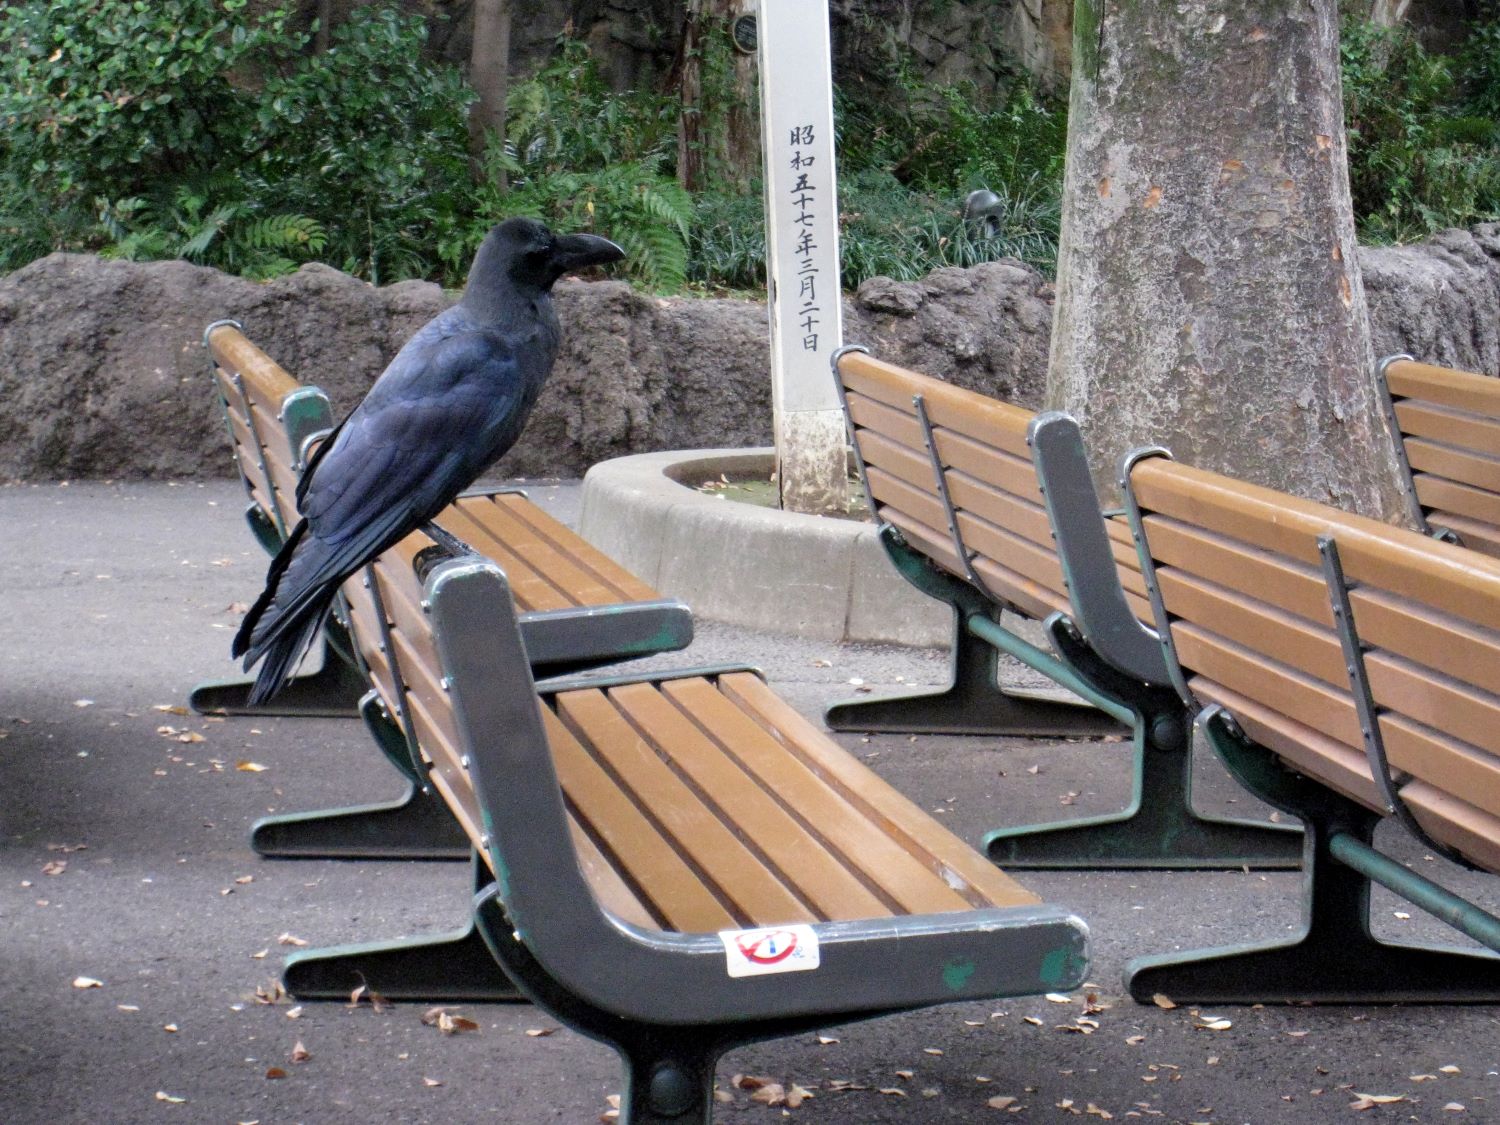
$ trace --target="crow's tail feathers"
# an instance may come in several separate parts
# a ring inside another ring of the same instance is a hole
[[[299,613],[297,622],[292,627],[280,629],[273,639],[260,648],[264,655],[249,697],[250,706],[257,706],[268,701],[278,693],[292,677],[302,659],[323,628],[331,608],[337,588],[333,587],[323,596],[305,605]]]
[[[231,646],[232,655],[243,658],[247,669],[264,658],[249,699],[252,706],[266,702],[283,688],[324,625],[338,588],[338,575],[325,576],[326,551],[320,541],[308,538],[305,520],[297,523],[268,569],[265,588],[245,616]]]

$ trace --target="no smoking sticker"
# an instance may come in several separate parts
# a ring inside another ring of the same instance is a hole
[[[738,931],[722,931],[719,935],[726,949],[728,976],[735,978],[817,969],[820,963],[818,937],[811,926],[800,924]]]

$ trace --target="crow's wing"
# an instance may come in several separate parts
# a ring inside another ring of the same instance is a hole
[[[399,367],[394,362],[360,406],[343,422],[304,478],[300,506],[308,528],[285,561],[285,568],[247,643],[252,661],[327,590],[440,511],[516,440],[533,397],[523,356],[502,336],[494,331],[470,331],[448,336]]]

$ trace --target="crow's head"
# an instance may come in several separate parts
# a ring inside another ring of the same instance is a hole
[[[494,284],[504,279],[519,288],[546,291],[564,274],[591,266],[617,261],[624,257],[623,250],[610,240],[590,234],[558,235],[536,219],[511,218],[494,227],[486,237],[475,257],[469,284]]]

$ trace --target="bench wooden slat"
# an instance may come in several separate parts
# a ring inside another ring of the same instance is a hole
[[[1033,412],[1002,402],[974,395],[946,382],[905,370],[866,355],[851,353],[842,358],[839,365],[840,374],[847,388],[902,410],[910,410],[914,386],[924,395],[929,419],[936,425],[941,425],[1025,459],[1030,459],[1025,437]]]
[[[956,890],[934,880],[925,866],[883,832],[853,811],[845,799],[817,782],[816,775],[802,763],[786,754],[780,743],[705,681],[699,680],[680,680],[663,683],[662,692],[685,710],[695,723],[738,761],[797,818],[827,840],[827,845],[841,854],[843,861],[906,913],[935,913],[967,909],[970,905]]]
[[[1433,786],[1416,783],[1405,788],[1401,794],[1421,827],[1432,837],[1455,848],[1473,862],[1491,871],[1500,871],[1500,819],[1463,801],[1457,797]]]
[[[1018,905],[1039,901],[1038,897],[982,857],[951,832],[947,831],[901,792],[882,782],[851,756],[831,746],[820,731],[753,674],[731,674],[720,678],[721,690],[765,726],[785,738],[789,747],[825,782],[834,786],[866,815],[876,819],[884,828],[903,837],[912,852],[921,856],[936,875],[967,896],[972,905]]]
[[[1386,367],[1386,380],[1393,397],[1417,399],[1440,404],[1488,417],[1500,419],[1500,381],[1473,372],[1458,372],[1442,367],[1410,361],[1396,361]]]
[[[501,507],[549,541],[565,550],[574,561],[587,568],[606,586],[614,591],[613,601],[650,601],[660,599],[660,593],[522,495],[511,493],[496,493],[487,495],[462,498],[458,503],[464,510],[492,505]]]
[[[1185,670],[1257,700],[1304,725],[1354,748],[1362,745],[1358,719],[1347,688],[1342,692],[1319,680],[1300,673],[1288,666],[1186,622],[1172,628],[1179,658]]]
[[[1467,484],[1426,473],[1414,473],[1413,481],[1418,497],[1424,507],[1440,512],[1452,513],[1493,525],[1500,524],[1500,496]]]
[[[1380,650],[1367,652],[1366,661],[1371,691],[1377,706],[1402,714],[1427,725],[1437,726],[1458,738],[1490,753],[1500,753],[1500,699]]]
[[[1409,462],[1414,470],[1491,491],[1500,490],[1500,458],[1458,448],[1427,439],[1409,437],[1405,444]]]
[[[707,801],[664,762],[661,747],[651,738],[649,725],[644,731],[634,728],[601,691],[572,691],[558,697],[557,714],[600,763],[615,775],[617,785],[631,793],[678,852],[730,903],[741,925],[757,925],[809,920],[815,914],[722,818],[721,809]]]
[[[1173,616],[1196,625],[1206,632],[1230,636],[1258,652],[1274,653],[1279,661],[1340,691],[1348,689],[1347,672],[1340,642],[1330,629],[1318,628],[1304,619],[1237,592],[1226,589],[1175,568],[1158,569],[1158,580]]]
[[[1297,722],[1219,683],[1200,677],[1192,677],[1190,687],[1195,695],[1207,702],[1216,703],[1230,711],[1250,738],[1274,751],[1297,770],[1374,811],[1383,813],[1382,799],[1370,773],[1367,759],[1363,751],[1329,737],[1317,729]]]
[[[1500,451],[1500,421],[1479,416],[1472,413],[1435,403],[1407,399],[1395,402],[1394,408],[1401,433],[1410,437],[1425,438],[1482,451]]]
[[[713,932],[739,925],[729,908],[714,895],[682,857],[549,708],[541,709],[555,767],[569,806],[584,831],[593,838],[603,854],[667,928],[682,932]]]
[[[300,383],[239,332],[219,330],[210,334],[207,341],[209,352],[221,366],[240,372],[249,390],[260,395],[266,401],[278,402],[301,387]]]
[[[818,825],[810,825],[756,779],[752,773],[656,686],[639,684],[610,689],[610,700],[636,727],[652,731],[658,752],[668,755],[674,768],[718,806],[733,810],[734,821],[745,841],[812,909],[795,916],[765,918],[754,924],[877,917],[895,913],[895,903],[881,896],[874,886],[821,839]],[[718,694],[706,681],[694,680],[712,694]]]
[[[1369,582],[1425,605],[1473,620],[1486,627],[1500,629],[1500,562],[1466,549],[1434,541],[1415,532],[1397,528],[1185,466],[1147,461],[1137,466],[1132,475],[1133,487],[1146,509],[1180,515],[1214,531],[1276,551],[1317,568],[1317,536],[1328,533],[1337,537],[1345,572],[1353,583]]]

